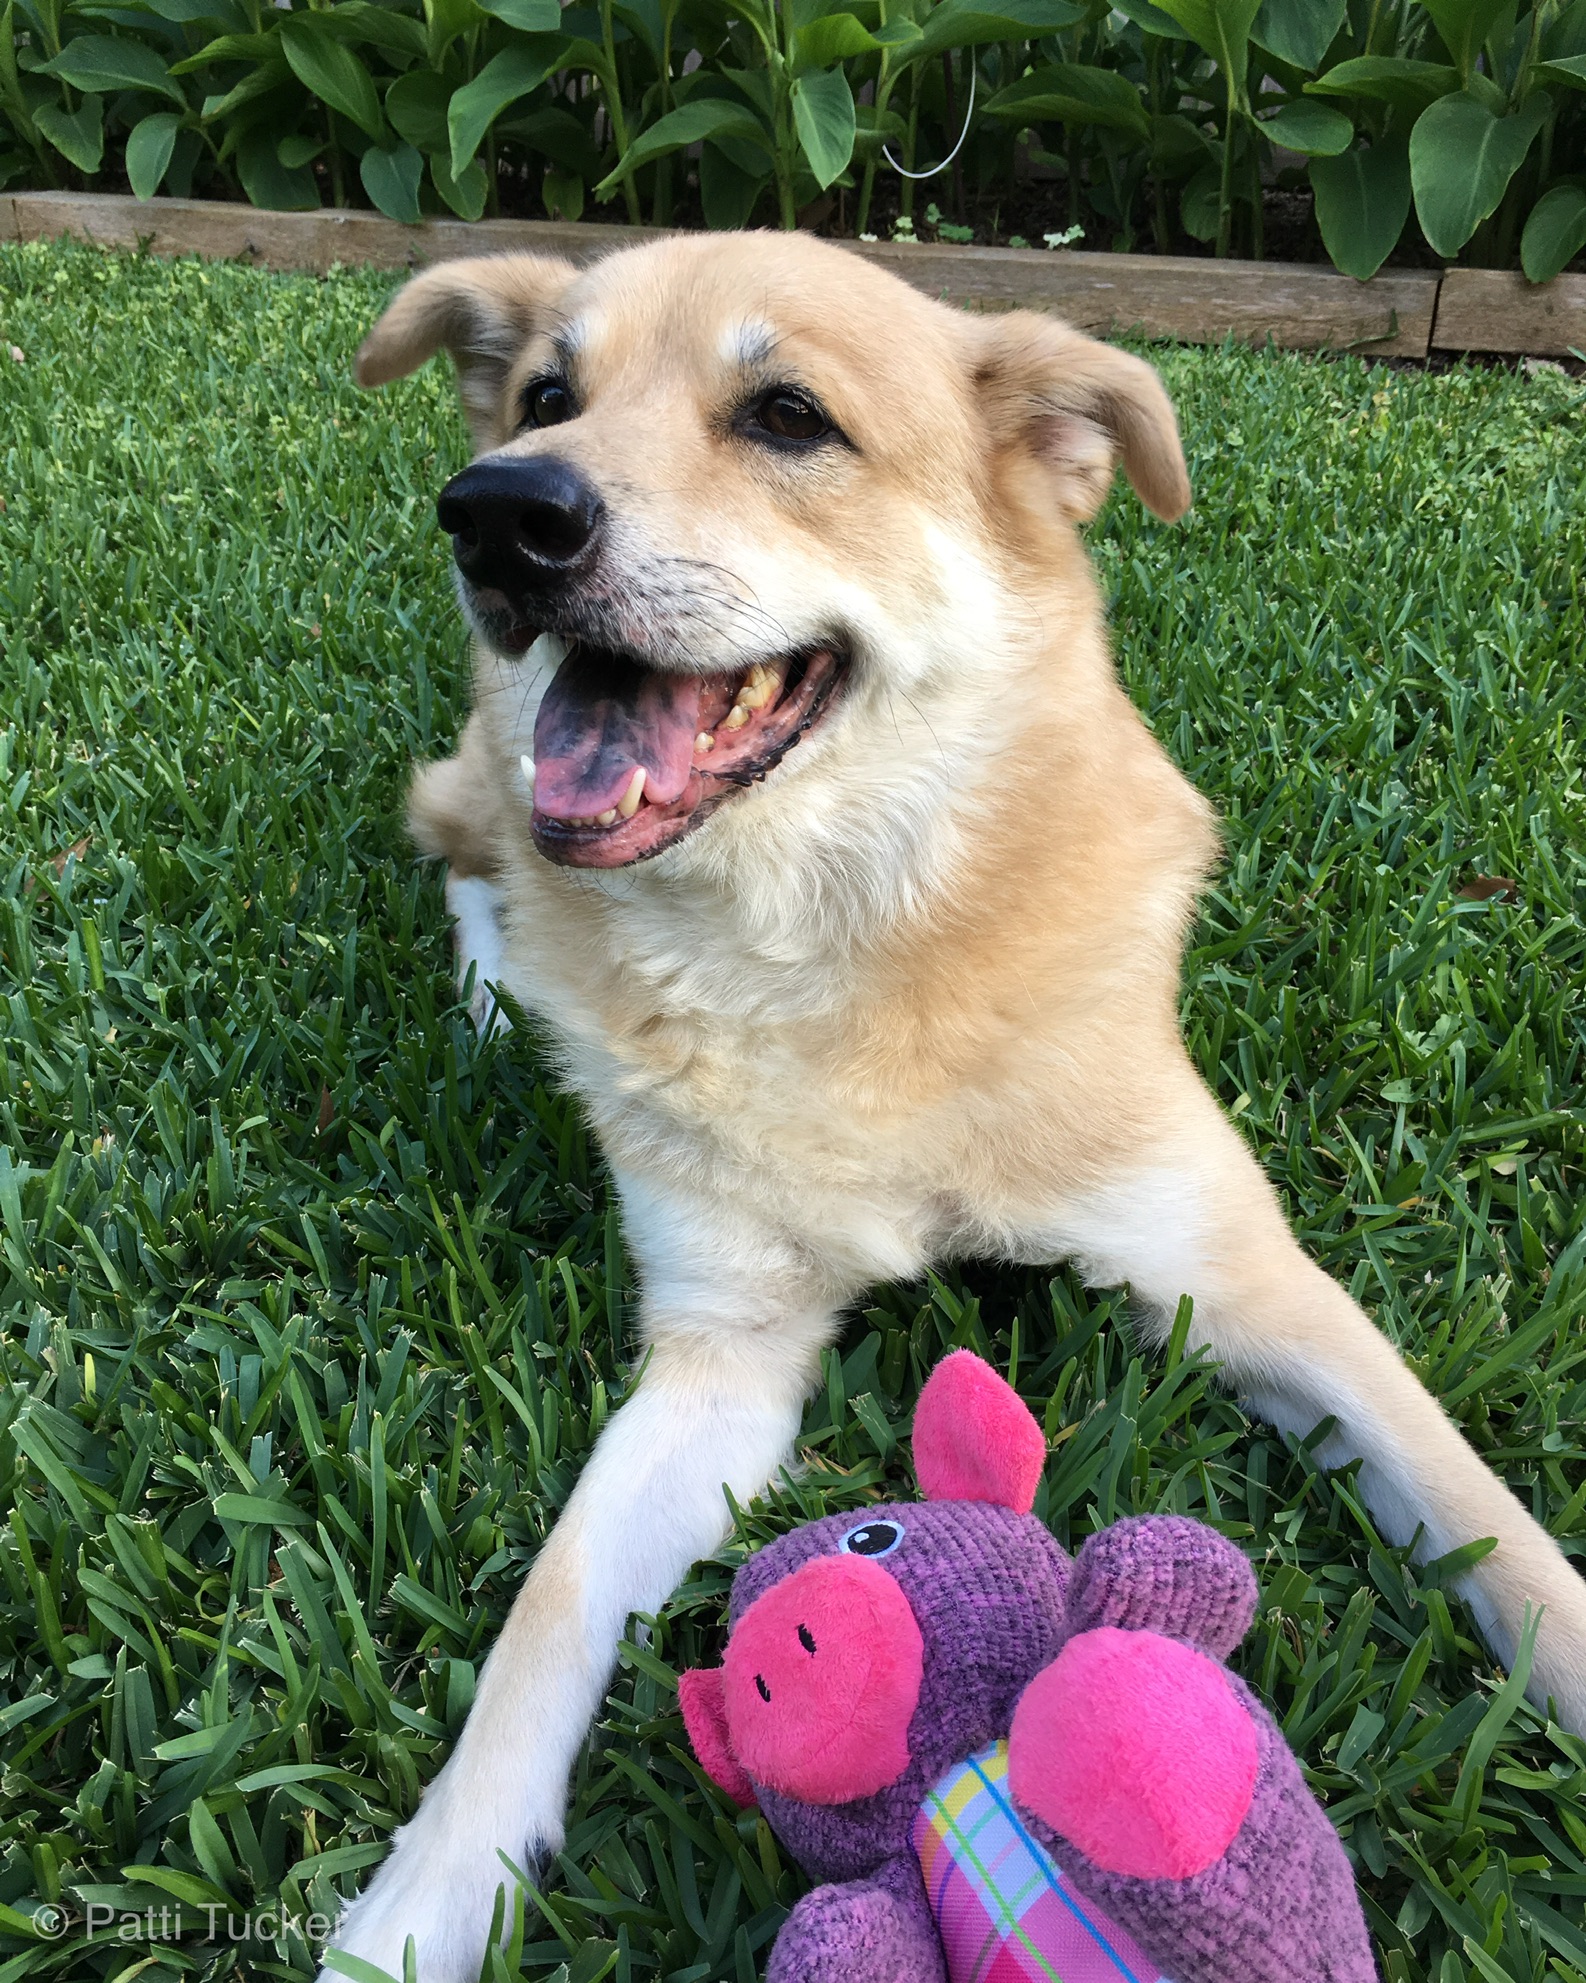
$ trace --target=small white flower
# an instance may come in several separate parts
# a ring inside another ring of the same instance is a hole
[[[10,359],[18,365],[25,363],[25,355],[20,346],[12,344],[8,346]]]

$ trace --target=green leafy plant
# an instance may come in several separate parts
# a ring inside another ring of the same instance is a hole
[[[414,0],[0,0],[0,184],[127,185],[140,195],[201,193],[285,209],[367,203],[396,219],[538,210],[572,219],[608,202],[629,222],[796,225],[813,213],[861,235],[915,216],[915,186],[929,186],[952,233],[1002,239],[1000,214],[1035,239],[1058,219],[1127,250],[1146,232],[1165,253],[1187,236],[1223,254],[1263,255],[1273,197],[1308,191],[1319,245],[1339,269],[1364,280],[1395,253],[1520,268],[1545,281],[1586,250],[1586,0],[1088,0]]]

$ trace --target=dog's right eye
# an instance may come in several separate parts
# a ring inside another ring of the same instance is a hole
[[[576,417],[578,409],[570,389],[562,379],[550,377],[534,381],[524,389],[522,397],[523,424],[546,428],[561,424]]]

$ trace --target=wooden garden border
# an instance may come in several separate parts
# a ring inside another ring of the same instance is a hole
[[[1229,335],[1253,343],[1426,359],[1431,351],[1524,353],[1556,357],[1586,350],[1586,275],[1565,275],[1542,287],[1514,273],[1481,270],[1387,271],[1362,284],[1326,266],[924,244],[842,243],[946,301],[983,309],[1027,307],[1054,311],[1087,331],[1131,329],[1192,342],[1216,342]],[[465,253],[527,248],[587,260],[660,231],[600,224],[432,219],[411,228],[371,212],[341,210],[281,214],[231,203],[52,192],[0,193],[0,237],[27,240],[69,235],[105,247],[243,260],[271,268],[323,272],[334,266],[362,265],[398,270]]]

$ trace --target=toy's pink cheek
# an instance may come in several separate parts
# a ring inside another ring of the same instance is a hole
[[[786,1795],[817,1804],[839,1804],[872,1794],[897,1780],[909,1764],[908,1728],[919,1699],[923,1673],[923,1640],[911,1609],[898,1583],[874,1561],[847,1555],[813,1560],[755,1601],[735,1627],[724,1657],[724,1703],[733,1750],[750,1778]]]

